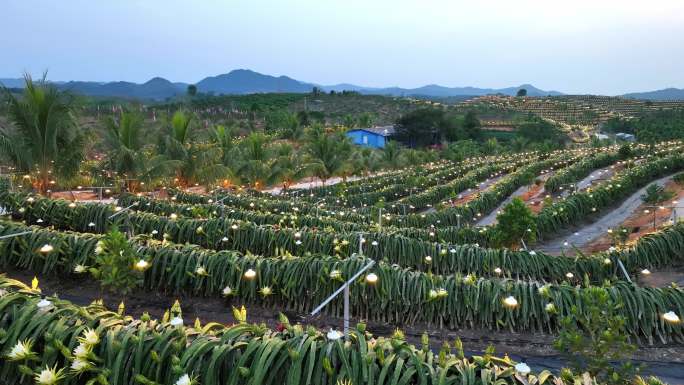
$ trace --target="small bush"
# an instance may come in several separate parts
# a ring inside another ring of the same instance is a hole
[[[535,242],[537,230],[535,216],[522,199],[516,197],[503,209],[502,213],[497,216],[497,224],[495,228],[495,238],[498,245],[513,248],[517,248],[522,239],[531,244]]]
[[[94,278],[98,279],[103,287],[109,290],[123,294],[127,294],[137,287],[141,286],[143,282],[143,273],[144,267],[137,267],[138,260],[133,247],[128,241],[125,234],[114,227],[98,244],[96,250],[96,254],[95,265],[89,269]]]
[[[646,188],[645,194],[641,195],[641,199],[646,203],[654,205],[670,199],[674,196],[674,193],[665,189],[665,188],[656,184],[651,184]]]
[[[679,185],[682,186],[684,186],[684,173],[679,173],[673,177],[673,181]]]
[[[554,347],[570,362],[574,371],[580,373],[587,372],[601,383],[610,384],[629,384],[639,372],[640,368],[632,364],[628,358],[636,350],[636,346],[628,342],[625,324],[626,319],[618,314],[621,304],[615,302],[605,288],[599,287],[594,287],[584,290],[579,294],[585,306],[581,309],[573,306],[569,315],[560,320],[561,327],[558,339],[554,342]],[[618,367],[611,363],[616,361],[623,361]]]

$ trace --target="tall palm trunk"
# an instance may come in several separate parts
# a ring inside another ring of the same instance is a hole
[[[50,188],[50,179],[49,166],[49,162],[44,156],[40,164],[39,176],[39,181],[38,190],[41,195],[47,195],[47,192]]]

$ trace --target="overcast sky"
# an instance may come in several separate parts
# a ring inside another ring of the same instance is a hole
[[[0,7],[0,77],[19,77],[25,71],[38,74],[47,69],[51,80],[124,80],[142,82],[159,75],[173,81],[196,82],[203,78],[241,68],[323,84],[350,83],[361,85],[415,87],[433,83],[448,86],[504,87],[530,83],[542,89],[574,93],[616,94],[670,87],[684,88],[684,0],[575,0],[571,1],[549,0],[443,0],[275,0],[271,1],[203,0],[2,0]]]

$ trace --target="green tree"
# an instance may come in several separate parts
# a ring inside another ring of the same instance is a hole
[[[266,130],[281,130],[281,138],[288,139],[299,140],[303,134],[303,130],[297,115],[284,110],[266,114]]]
[[[634,119],[626,119],[618,117],[613,117],[604,122],[601,127],[601,131],[612,133],[616,133],[620,132],[625,133],[634,134],[636,129]]]
[[[348,137],[342,133],[327,134],[321,127],[313,127],[308,134],[309,137],[305,146],[305,150],[313,164],[313,174],[320,178],[323,182],[335,175],[341,175],[351,167],[347,162],[352,151],[352,145]]]
[[[481,123],[477,117],[476,113],[473,111],[468,111],[464,118],[463,126],[464,132],[466,137],[462,139],[478,139],[481,135]]]
[[[177,164],[161,155],[155,155],[145,148],[146,141],[142,115],[134,112],[123,112],[118,118],[114,116],[107,117],[104,122],[105,132],[105,143],[108,149],[109,155],[106,162],[112,170],[123,176],[127,191],[133,192],[138,188],[141,182],[150,183],[161,178],[169,173]]]
[[[620,132],[634,134],[639,142],[652,143],[666,140],[679,139],[684,137],[684,109],[667,109],[639,114],[639,117],[634,119],[612,118],[603,124],[602,130],[608,132]]]
[[[525,138],[520,136],[515,136],[510,142],[510,148],[515,152],[522,152],[526,150],[528,148],[529,144],[529,140]]]
[[[674,176],[673,177],[673,181],[680,186],[684,186],[684,173],[679,173]]]
[[[670,199],[675,195],[672,191],[666,190],[663,186],[653,183],[646,188],[645,193],[640,196],[643,202],[653,205],[663,202]]]
[[[354,152],[353,152],[349,163],[353,174],[359,174],[368,175],[370,172],[380,170],[382,163],[378,152],[368,147],[357,147]]]
[[[187,88],[187,93],[190,97],[194,97],[197,93],[197,86],[193,84],[189,84]]]
[[[297,117],[299,121],[299,125],[303,127],[306,127],[310,125],[310,121],[309,114],[307,111],[302,110],[297,112]]]
[[[556,125],[548,121],[538,117],[530,115],[528,115],[527,119],[518,124],[518,134],[531,142],[542,142],[546,141],[555,142],[562,142],[565,138],[565,136]]]
[[[284,134],[283,136],[287,139],[300,140],[304,134],[304,130],[296,114],[291,113],[287,113],[283,122],[284,126]]]
[[[516,94],[517,97],[522,97],[527,96],[527,90],[525,88],[521,88],[520,90],[519,88]]]
[[[116,228],[112,228],[98,244],[95,251],[95,258],[94,265],[88,269],[95,279],[99,280],[102,286],[107,289],[118,293],[127,294],[143,284],[143,272],[147,267],[149,262],[145,261],[142,264],[136,255],[135,249],[132,243],[128,242],[127,236]]]
[[[481,137],[481,124],[474,111],[468,111],[465,115],[457,114],[446,115],[444,124],[442,130],[443,137],[447,140],[452,142],[455,141],[467,140],[471,139],[476,140]]]
[[[476,141],[468,139],[470,140],[462,140],[450,143],[443,149],[442,153],[442,157],[449,160],[459,162],[464,160],[464,159],[476,156],[480,154],[480,147]]]
[[[537,230],[535,216],[522,199],[515,197],[510,203],[505,206],[501,213],[497,215],[497,223],[494,229],[495,239],[498,244],[505,247],[514,248],[518,248],[522,239],[529,244],[535,243]]]
[[[342,121],[343,126],[344,126],[349,129],[353,128],[356,126],[356,122],[355,118],[351,115],[350,114],[346,114],[343,118],[343,123]]]
[[[628,144],[625,144],[621,145],[618,151],[618,153],[621,159],[627,159],[633,156],[633,154],[632,147]]]
[[[624,317],[619,315],[621,304],[614,300],[607,289],[599,287],[590,287],[578,292],[578,303],[584,304],[581,309],[573,305],[568,316],[561,318],[560,323],[560,333],[553,346],[571,363],[573,369],[579,373],[588,372],[591,376],[596,378],[598,383],[613,384],[630,384],[640,368],[634,366],[630,361],[625,361],[637,348],[629,342]],[[618,367],[611,362],[623,361]]]
[[[265,134],[253,132],[240,143],[239,160],[239,164],[236,170],[236,175],[239,175],[242,180],[258,190],[267,183],[271,174],[271,163],[272,159],[268,144],[269,139]]]
[[[257,116],[258,113],[262,110],[260,105],[257,103],[252,103],[249,109],[250,113],[250,118],[251,120],[255,120]]]
[[[361,127],[371,127],[373,124],[374,119],[372,114],[368,112],[363,112],[358,118],[358,125]]]
[[[40,193],[45,194],[50,187],[53,176],[68,178],[76,174],[80,164],[84,157],[85,137],[79,128],[73,115],[73,98],[47,83],[44,78],[40,81],[35,83],[27,73],[25,77],[25,87],[21,97],[17,97],[4,87],[8,102],[8,114],[11,128],[0,130],[0,151],[2,156],[22,172],[37,173],[36,187]]]
[[[176,161],[175,175],[180,185],[186,185],[190,182],[184,174],[184,164],[188,162],[188,158],[191,156],[190,151],[192,132],[192,127],[193,119],[192,115],[186,113],[181,110],[177,110],[173,115],[170,121],[166,126],[166,133],[161,138],[159,148],[159,152],[165,155],[170,159]]]
[[[235,130],[233,126],[216,125],[210,132],[211,141],[221,150],[221,158],[222,164],[229,167],[232,166],[235,162],[233,151],[235,147],[233,142],[233,138],[235,134]]]
[[[403,163],[403,158],[401,148],[399,144],[395,141],[389,140],[385,145],[381,152],[381,157],[383,164],[387,167],[392,169],[396,169],[401,167]]]
[[[194,127],[192,115],[179,110],[175,112],[160,145],[159,152],[167,156],[167,158],[174,161],[177,183],[182,186],[186,186],[194,184],[203,184],[207,185],[230,174],[230,170],[222,163],[222,150],[213,143],[202,143],[194,141]]]
[[[287,189],[294,182],[307,176],[311,173],[315,166],[304,157],[300,151],[296,151],[290,144],[279,144],[274,150],[274,161],[270,169],[270,174],[267,180],[269,184],[282,183],[284,189]]]
[[[395,127],[396,132],[395,137],[400,141],[411,147],[421,147],[434,144],[439,144],[442,139],[443,132],[447,126],[443,110],[432,108],[421,108],[408,113],[399,118],[396,122]]]
[[[502,146],[501,146],[496,138],[490,138],[484,143],[483,148],[483,152],[488,155],[493,155],[498,154],[502,151]]]

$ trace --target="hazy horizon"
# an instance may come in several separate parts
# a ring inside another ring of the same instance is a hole
[[[431,84],[453,87],[503,88],[528,83],[542,89],[570,93],[619,94],[673,87],[684,88],[684,2],[653,0],[645,10],[644,3],[608,0],[597,4],[585,0],[566,4],[538,1],[492,1],[476,4],[460,1],[377,1],[317,2],[312,0],[287,2],[265,1],[252,2],[129,0],[107,3],[78,0],[57,2],[33,0],[7,0],[3,6],[3,22],[0,26],[0,49],[4,54],[0,66],[1,78],[18,78],[25,71],[38,76],[47,69],[50,80],[129,81],[141,83],[157,76],[176,82],[194,83],[204,78],[243,68],[274,76],[285,75],[298,80],[325,85],[349,83],[361,86],[413,88]]]

